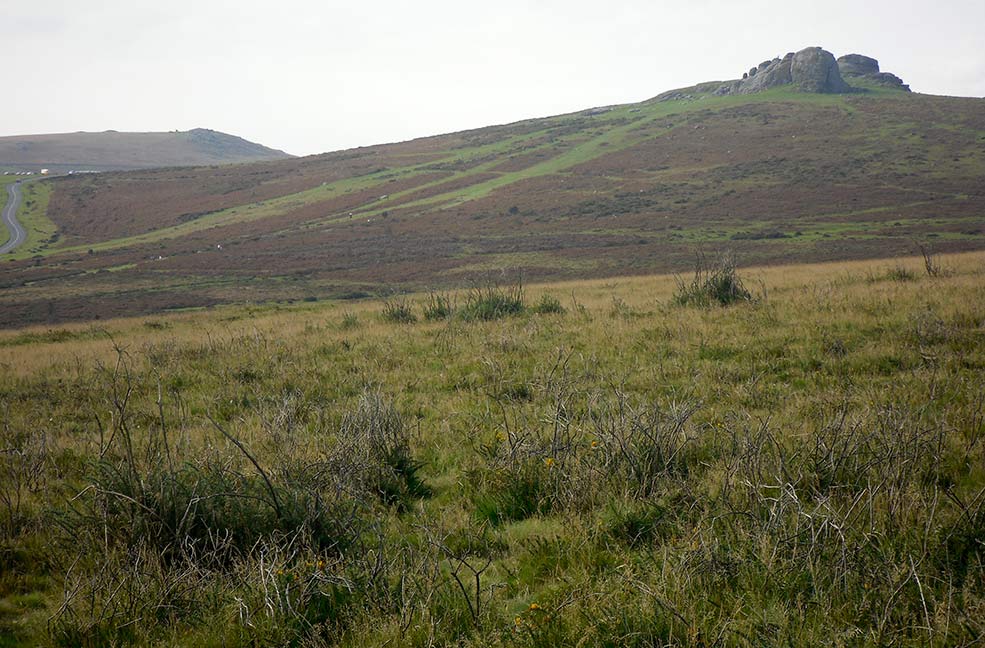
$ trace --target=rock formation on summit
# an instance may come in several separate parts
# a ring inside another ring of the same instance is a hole
[[[870,57],[857,54],[848,54],[838,58],[837,61],[841,74],[848,76],[865,76],[871,74],[875,74],[880,72],[879,64],[877,60]]]
[[[748,94],[760,92],[777,86],[792,85],[802,92],[815,93],[844,93],[856,91],[846,81],[842,74],[849,79],[864,79],[884,85],[909,91],[908,87],[896,75],[880,72],[878,62],[872,58],[856,54],[846,55],[836,60],[831,53],[819,47],[810,47],[795,53],[788,53],[783,57],[764,62],[744,73],[742,79],[726,82],[715,90],[715,95]]]
[[[833,55],[819,47],[814,47],[800,51],[794,55],[791,66],[791,74],[793,81],[801,91],[815,93],[842,93],[847,92],[851,89],[841,76],[838,65]]]
[[[841,93],[851,91],[848,85],[841,77],[838,65],[833,55],[819,47],[810,47],[795,53],[789,53],[781,59],[777,58],[763,63],[744,74],[743,79],[723,84],[715,93],[720,95],[735,94],[748,94],[758,92],[781,85],[793,84],[802,91],[816,93]]]
[[[850,79],[855,78],[862,78],[883,85],[903,90],[909,92],[910,88],[898,77],[890,73],[881,72],[878,61],[873,58],[857,54],[850,54],[838,58],[837,62],[842,75]]]

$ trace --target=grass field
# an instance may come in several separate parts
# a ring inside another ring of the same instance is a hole
[[[681,290],[693,284],[691,275],[623,277],[533,285],[477,285],[470,291],[412,295],[379,301],[245,305],[0,333],[0,646],[281,646],[972,646],[985,637],[985,253],[959,255],[741,269],[731,306],[708,305]]]

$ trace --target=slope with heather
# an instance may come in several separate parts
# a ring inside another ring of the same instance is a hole
[[[88,318],[236,301],[350,296],[395,289],[461,284],[492,270],[514,268],[535,279],[605,276],[682,269],[698,252],[732,249],[745,264],[860,258],[913,253],[918,242],[940,251],[978,250],[985,245],[985,112],[982,100],[927,96],[849,76],[864,91],[833,95],[804,93],[786,85],[751,94],[719,95],[720,84],[704,84],[648,101],[398,143],[282,161],[217,168],[167,169],[60,179],[44,183],[50,193],[47,214],[59,230],[48,240],[22,250],[1,268],[3,323]]]

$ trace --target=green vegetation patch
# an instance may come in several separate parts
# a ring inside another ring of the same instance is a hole
[[[43,252],[58,241],[58,228],[47,216],[48,203],[52,189],[50,183],[41,181],[30,181],[21,183],[22,201],[16,216],[25,229],[27,237],[24,243],[15,250],[4,256],[8,259],[21,259],[30,257]],[[0,184],[0,190],[4,191],[4,197],[6,200],[6,191]]]

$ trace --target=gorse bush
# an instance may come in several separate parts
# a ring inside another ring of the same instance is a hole
[[[361,393],[354,408],[341,416],[339,426],[320,452],[304,463],[285,457],[264,467],[245,443],[214,420],[211,424],[234,446],[232,454],[207,453],[185,459],[166,445],[133,436],[127,409],[120,410],[123,420],[105,457],[84,467],[85,486],[53,518],[84,556],[100,565],[91,576],[81,577],[75,585],[77,594],[65,602],[52,624],[53,639],[60,645],[107,645],[140,642],[144,636],[132,620],[142,616],[187,623],[198,614],[215,614],[215,602],[198,590],[249,565],[241,615],[275,643],[309,634],[316,625],[343,623],[343,610],[384,583],[388,575],[374,562],[382,559],[378,522],[380,505],[402,511],[411,501],[431,495],[410,448],[410,435],[393,403],[377,391]],[[269,425],[296,425],[277,416]],[[301,552],[310,557],[302,566],[296,558]],[[282,444],[290,437],[269,431]],[[187,588],[191,598],[181,598]]]
[[[186,558],[205,563],[226,563],[249,552],[258,540],[280,533],[295,533],[301,528],[314,546],[344,550],[358,531],[358,501],[327,497],[316,487],[291,476],[283,483],[268,484],[260,475],[245,474],[236,464],[229,462],[186,463],[172,470],[162,463],[134,474],[114,461],[101,461],[93,466],[90,486],[75,500],[62,519],[62,523],[73,536],[124,548],[152,548],[167,560]]]
[[[32,513],[29,501],[47,486],[47,465],[50,459],[46,436],[42,430],[31,433],[11,429],[5,425],[0,427],[0,496],[0,540],[17,537],[37,521]]]
[[[591,466],[596,475],[597,482],[608,483],[613,492],[627,495],[637,499],[645,499],[657,493],[665,477],[684,477],[697,464],[689,453],[694,440],[694,434],[689,428],[689,421],[700,405],[689,399],[673,402],[665,408],[652,405],[633,406],[622,393],[617,393],[614,400],[603,404],[592,416],[595,437],[592,442]]]
[[[555,512],[589,510],[607,501],[646,500],[665,490],[671,481],[679,481],[697,466],[692,448],[693,434],[688,424],[699,405],[689,400],[674,401],[665,409],[655,406],[633,406],[623,394],[617,393],[614,399],[602,398],[585,412],[583,424],[591,426],[592,435],[579,438],[572,427],[572,421],[560,412],[539,421],[551,423],[543,433],[535,427],[509,430],[499,433],[495,441],[479,446],[487,465],[470,471],[468,479],[479,516],[495,523]]]
[[[88,573],[70,572],[66,579],[66,598],[57,612],[48,622],[49,639],[53,645],[67,648],[134,645],[147,642],[156,626],[200,621],[216,611],[210,600],[210,591],[214,586],[206,572],[189,564],[177,566],[164,560],[152,549],[132,548],[128,550],[109,550],[97,559],[98,568]]]
[[[356,409],[344,416],[338,435],[338,445],[333,453],[332,462],[342,488],[356,486],[379,497],[384,503],[404,506],[414,499],[428,496],[431,492],[420,476],[421,463],[413,458],[410,447],[410,437],[402,418],[390,401],[377,392],[365,392],[360,398]]]
[[[697,261],[693,278],[688,282],[679,277],[677,281],[677,289],[674,295],[674,301],[680,305],[707,306],[717,304],[725,307],[736,302],[752,300],[752,295],[744,286],[742,280],[738,274],[734,258],[726,253],[714,265],[708,266],[701,256]]]

